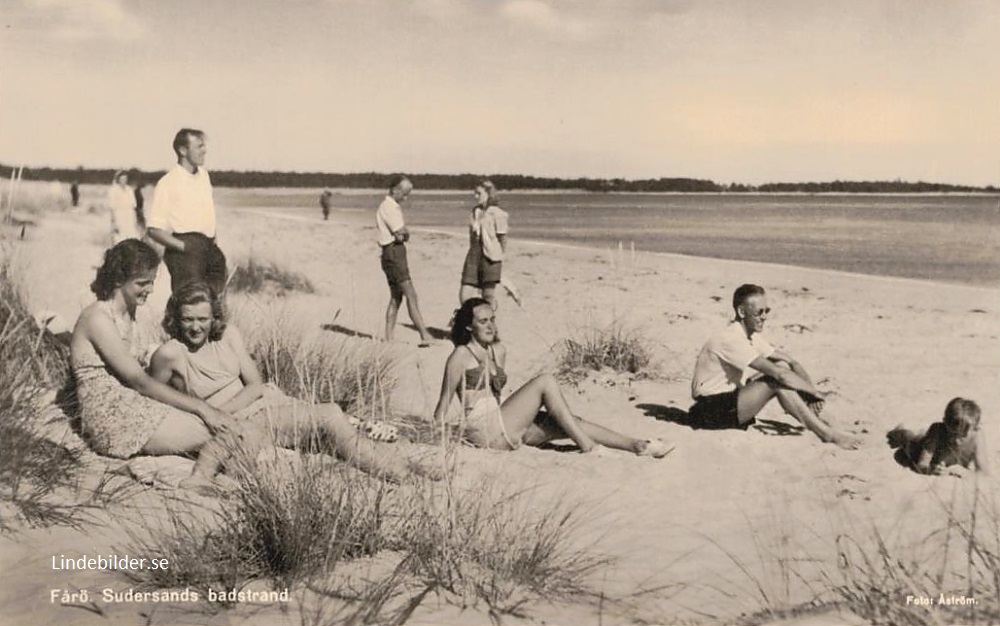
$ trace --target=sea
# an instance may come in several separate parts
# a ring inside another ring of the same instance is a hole
[[[510,214],[511,244],[519,239],[585,246],[600,249],[619,248],[781,264],[979,286],[1000,286],[1000,196],[987,194],[889,194],[883,195],[835,194],[668,194],[561,192],[503,192],[499,203]],[[464,234],[472,202],[472,192],[417,191],[404,204],[408,226]],[[321,218],[318,189],[284,189],[217,189],[217,204],[236,210],[251,209]],[[374,225],[374,212],[385,193],[377,190],[334,190],[333,210],[347,219]]]

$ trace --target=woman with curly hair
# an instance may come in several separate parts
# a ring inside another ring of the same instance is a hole
[[[629,451],[641,456],[662,457],[671,451],[661,439],[646,440],[629,437],[575,416],[570,410],[554,377],[546,373],[531,379],[501,403],[499,398],[508,378],[505,371],[506,349],[498,342],[494,309],[486,299],[473,297],[465,301],[456,314],[451,339],[455,347],[446,364],[440,395],[434,415],[438,424],[445,421],[452,400],[457,394],[462,406],[461,429],[466,440],[477,447],[511,451],[522,445],[537,446],[556,439],[570,438],[584,453],[598,451],[605,447]]]
[[[221,301],[210,287],[202,283],[189,283],[174,293],[168,302],[162,326],[171,338],[152,355],[150,370],[153,378],[235,416],[245,425],[240,439],[234,441],[229,437],[217,437],[201,450],[194,474],[187,485],[196,486],[215,477],[235,446],[249,453],[262,446],[305,448],[337,455],[363,470],[394,480],[402,479],[412,472],[437,479],[438,475],[433,469],[403,457],[386,444],[376,443],[360,437],[342,410],[334,403],[312,404],[287,396],[275,386],[265,383],[246,347],[240,330],[227,322]]]
[[[475,296],[479,296],[488,301],[495,310],[497,305],[495,293],[497,286],[501,281],[502,264],[506,248],[508,228],[508,213],[500,208],[496,187],[490,180],[483,180],[475,188],[473,194],[476,202],[469,217],[469,248],[463,266],[459,296],[460,304]]]

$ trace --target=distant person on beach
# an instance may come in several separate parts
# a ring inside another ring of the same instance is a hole
[[[956,473],[955,466],[967,469],[971,466],[983,474],[990,474],[988,449],[983,432],[980,428],[981,412],[977,402],[956,396],[946,405],[942,421],[933,423],[926,431],[918,433],[901,427],[894,428],[886,435],[890,447],[897,449],[895,457],[898,462],[919,473],[928,474]]]
[[[145,214],[144,213],[145,199],[143,194],[143,190],[147,183],[141,179],[136,179],[134,188],[135,210],[137,223],[141,232],[145,232],[146,226]]]
[[[142,235],[137,222],[135,208],[135,197],[133,189],[129,185],[129,178],[127,172],[119,170],[114,176],[108,191],[107,198],[110,208],[112,232],[115,244],[126,239],[140,239]]]
[[[672,450],[661,439],[645,440],[626,436],[573,415],[554,377],[545,373],[530,380],[501,403],[500,397],[507,380],[505,369],[506,349],[499,343],[493,306],[486,299],[474,297],[463,302],[453,324],[451,339],[455,347],[446,364],[440,395],[434,414],[437,423],[444,423],[453,398],[457,395],[462,406],[462,419],[460,423],[464,439],[477,447],[501,450],[514,450],[522,445],[537,446],[553,440],[569,438],[585,453],[597,452],[606,447],[629,451],[641,456],[664,457]]]
[[[736,318],[725,329],[717,333],[705,344],[697,358],[691,388],[695,402],[689,412],[692,426],[707,429],[746,429],[755,422],[755,417],[767,403],[776,397],[784,410],[823,440],[847,449],[857,448],[861,441],[853,435],[835,429],[819,416],[824,407],[823,397],[813,384],[804,367],[789,355],[775,348],[760,335],[770,309],[764,288],[751,284],[744,284],[735,290],[732,303]]]
[[[463,267],[459,296],[460,304],[475,296],[479,296],[488,301],[495,310],[497,306],[495,291],[501,280],[502,264],[505,254],[508,229],[508,213],[499,207],[497,189],[491,181],[485,180],[477,185],[474,191],[475,204],[469,218],[469,247]]]
[[[387,444],[379,444],[360,437],[341,409],[334,403],[312,404],[289,397],[272,385],[265,384],[237,328],[227,323],[221,302],[207,285],[192,282],[173,294],[168,302],[162,326],[171,338],[153,354],[150,367],[152,377],[234,416],[253,430],[243,427],[244,440],[234,443],[230,437],[215,437],[201,449],[194,475],[182,487],[198,487],[210,485],[231,451],[231,445],[238,445],[248,452],[262,445],[280,445],[285,447],[314,448],[345,458],[353,465],[370,473],[398,481],[414,473],[438,477],[432,470],[399,455]],[[207,437],[207,430],[195,424],[191,427]]]
[[[78,182],[74,181],[70,187],[71,202],[73,207],[78,207],[80,198],[80,193],[79,189]]]
[[[409,179],[401,175],[394,175],[389,180],[388,193],[378,208],[376,214],[376,221],[378,236],[378,243],[381,249],[381,266],[386,276],[390,290],[390,298],[385,315],[385,340],[392,341],[399,308],[405,297],[409,315],[420,335],[420,348],[429,346],[432,338],[423,320],[418,304],[416,291],[413,285],[408,266],[406,244],[411,235],[405,225],[401,204],[412,191],[413,186]]]
[[[150,239],[166,247],[163,259],[170,273],[172,293],[189,282],[205,282],[218,293],[223,293],[227,280],[226,257],[216,243],[216,220],[211,180],[204,166],[206,154],[206,139],[203,131],[183,128],[174,136],[173,147],[178,163],[157,182],[147,220]]]
[[[323,190],[320,196],[320,204],[324,221],[328,220],[333,203],[333,192],[328,188]]]

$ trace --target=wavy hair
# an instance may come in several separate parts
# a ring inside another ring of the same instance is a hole
[[[472,334],[469,328],[472,324],[474,317],[474,310],[479,306],[483,305],[492,306],[487,300],[479,297],[474,297],[463,302],[461,306],[456,312],[451,331],[451,340],[454,345],[458,346],[468,344],[472,338]],[[498,333],[495,341],[499,341]]]
[[[210,303],[212,318],[211,327],[209,333],[209,341],[217,341],[221,339],[227,324],[224,306],[214,290],[205,283],[193,282],[185,285],[171,295],[167,303],[162,324],[164,331],[173,339],[181,340],[181,307],[205,303]]]
[[[106,251],[102,264],[97,270],[95,278],[89,287],[98,300],[105,301],[111,298],[115,290],[131,279],[145,272],[159,268],[160,258],[156,251],[149,245],[137,239],[125,239]]]

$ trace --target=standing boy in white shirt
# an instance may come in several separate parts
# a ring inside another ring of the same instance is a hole
[[[172,294],[177,292],[184,284],[203,281],[221,295],[225,287],[227,278],[226,257],[216,244],[216,223],[211,181],[204,164],[206,155],[205,134],[199,130],[183,128],[174,136],[173,147],[178,163],[157,182],[151,207],[147,216],[148,233],[151,239],[165,246],[164,261],[170,274]]]

